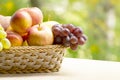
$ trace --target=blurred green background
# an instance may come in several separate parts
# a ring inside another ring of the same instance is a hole
[[[81,58],[88,59],[101,60],[120,61],[120,19],[120,8],[119,10],[120,4],[120,0],[1,0],[0,3],[0,13],[1,15],[10,16],[18,9],[24,7],[28,7],[35,6],[40,8],[43,12],[44,17],[44,21],[52,20],[57,21],[64,24],[71,23],[77,26],[79,26],[83,29],[84,33],[88,36],[88,40],[86,44],[82,46],[79,46],[78,50],[74,51],[72,51],[69,47],[66,51],[65,57]]]

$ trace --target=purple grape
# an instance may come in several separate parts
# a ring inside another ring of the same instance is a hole
[[[76,27],[73,32],[73,34],[77,37],[81,37],[83,33],[82,29],[81,29],[77,27]]]
[[[72,35],[70,38],[70,43],[74,44],[78,43],[78,40],[76,36]]]
[[[70,33],[69,36],[70,37],[74,36],[74,34],[72,33]]]
[[[70,37],[68,36],[64,37],[63,38],[63,45],[67,47],[71,46],[70,45]]]
[[[78,39],[78,43],[79,45],[83,45],[85,43],[85,39],[83,37],[79,37]]]
[[[68,36],[70,33],[69,29],[65,28],[62,30],[62,35],[64,36]]]
[[[70,48],[73,50],[76,50],[78,48],[78,44],[77,43],[75,44],[70,44]]]
[[[53,34],[56,36],[61,34],[61,29],[59,27],[53,26],[52,29]]]
[[[63,28],[67,28],[71,31],[69,32],[73,32],[75,27],[73,24],[63,24],[62,26]]]
[[[62,44],[62,37],[58,36],[57,35],[54,39],[54,43],[57,44]]]
[[[61,44],[67,47],[69,47],[73,50],[76,50],[78,47],[78,45],[82,45],[85,44],[85,43],[87,39],[86,35],[84,35],[82,29],[78,27],[76,27],[72,24],[57,24],[53,26],[52,29],[54,37],[54,44]]]
[[[82,38],[86,41],[87,40],[87,36],[84,34],[80,37],[84,37]]]

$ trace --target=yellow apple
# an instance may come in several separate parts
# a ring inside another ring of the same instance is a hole
[[[53,44],[54,38],[53,34],[51,29],[46,26],[35,25],[29,29],[27,41],[28,43],[28,45],[33,46],[38,46],[49,45]]]
[[[46,26],[52,29],[52,26],[56,24],[59,24],[59,22],[55,21],[47,21],[40,24],[42,26]]]

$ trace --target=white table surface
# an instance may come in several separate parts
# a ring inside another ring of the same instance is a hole
[[[120,62],[104,61],[95,60],[81,59],[65,58],[64,57],[63,62],[61,68],[59,72],[49,73],[40,73],[24,74],[0,74],[0,80],[120,80]]]

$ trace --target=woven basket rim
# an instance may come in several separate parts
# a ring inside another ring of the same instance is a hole
[[[62,47],[60,48],[65,48],[65,46],[61,45],[46,45],[42,46],[14,46],[9,48],[12,49],[16,49],[29,48],[53,48],[56,47],[54,48],[58,47],[56,48]],[[10,50],[8,49],[2,49],[5,50]]]

